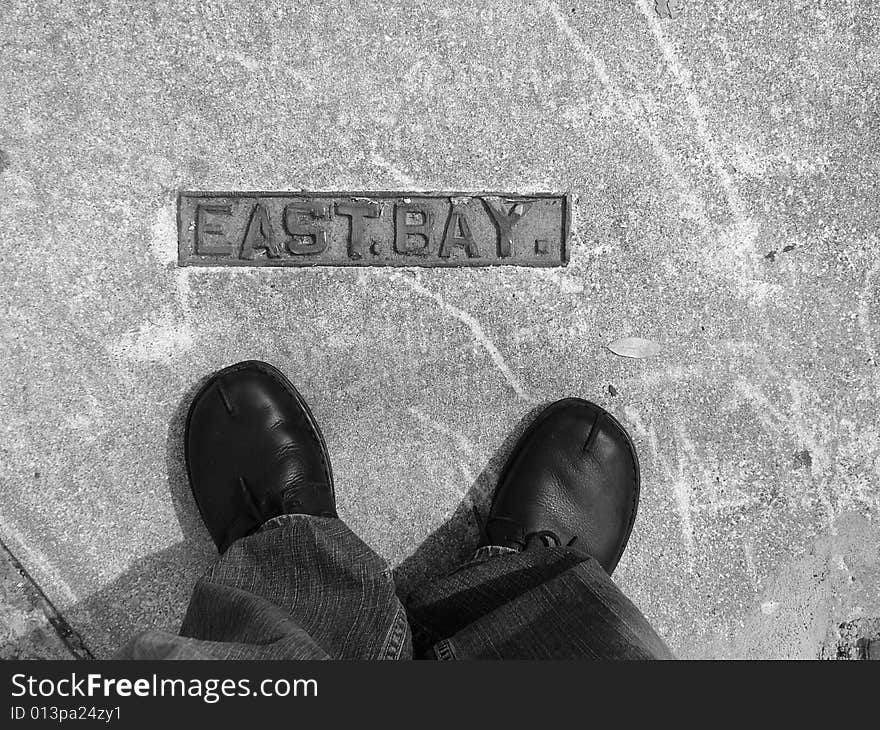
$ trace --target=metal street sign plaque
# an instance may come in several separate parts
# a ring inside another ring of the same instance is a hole
[[[505,265],[530,266],[563,266],[568,262],[570,197],[562,194],[348,192],[284,193],[242,192],[180,192],[178,199],[179,265],[184,266],[482,266]]]

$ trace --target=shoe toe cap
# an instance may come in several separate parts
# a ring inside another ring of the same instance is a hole
[[[235,524],[245,530],[242,514],[250,514],[249,523],[256,527],[263,521],[284,511],[308,511],[315,501],[325,513],[335,512],[331,472],[322,437],[307,407],[297,392],[278,371],[264,363],[250,361],[222,370],[206,383],[191,405],[186,430],[186,462],[193,493],[207,528],[218,545],[228,542],[228,526]],[[296,495],[292,509],[285,505],[285,495]]]
[[[613,417],[598,405],[579,399],[567,399],[550,405],[520,441],[504,477],[493,509],[520,524],[526,532],[550,529],[565,543],[575,536],[579,546],[599,561],[609,573],[614,569],[628,538],[636,512],[639,492],[639,469],[634,449],[625,430]]]

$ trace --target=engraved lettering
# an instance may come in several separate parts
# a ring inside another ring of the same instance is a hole
[[[240,253],[240,260],[254,260],[256,250],[265,250],[268,258],[280,258],[281,252],[275,240],[274,231],[265,206],[261,203],[257,203],[252,212],[244,236]]]
[[[403,203],[397,205],[395,209],[395,249],[399,254],[414,255],[425,255],[434,249],[435,239],[433,213],[424,209],[418,204]],[[422,243],[416,245],[412,244],[413,239]]]
[[[286,232],[291,237],[286,242],[287,251],[295,255],[307,255],[320,253],[326,250],[328,244],[328,240],[326,231],[310,222],[317,219],[329,217],[329,207],[318,203],[292,202],[285,207],[283,215],[283,225]]]
[[[199,255],[220,256],[227,256],[234,253],[234,245],[228,241],[218,242],[206,241],[204,237],[225,236],[224,231],[219,223],[207,220],[206,216],[210,215],[219,216],[229,216],[233,213],[231,204],[198,204],[195,210],[195,253]]]
[[[380,191],[322,192],[297,191],[285,192],[229,191],[221,192],[181,191],[178,195],[178,262],[179,266],[224,267],[305,267],[314,266],[397,267],[482,267],[499,265],[544,267],[565,266],[568,261],[571,197],[563,193]]]
[[[365,218],[378,218],[380,214],[380,206],[375,203],[337,203],[335,207],[337,214],[351,219],[348,241],[348,254],[351,259],[357,260],[363,258],[365,242],[364,238],[365,232]]]
[[[531,203],[516,203],[509,212],[505,211],[504,203],[498,198],[487,197],[483,199],[494,221],[498,234],[498,256],[503,257],[511,257],[514,253],[513,229],[520,220],[525,217],[531,207]]]
[[[444,237],[438,255],[443,258],[449,258],[453,248],[459,247],[465,250],[468,257],[473,258],[480,256],[479,248],[471,232],[465,210],[466,205],[453,203],[447,222]]]

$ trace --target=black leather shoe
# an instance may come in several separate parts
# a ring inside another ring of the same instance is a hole
[[[626,546],[637,512],[640,485],[638,461],[630,438],[619,422],[599,406],[580,399],[571,398],[558,401],[547,407],[519,440],[507,464],[496,491],[485,529],[482,545],[500,545],[521,550],[531,545],[574,546],[596,559],[609,575],[614,570]]]
[[[331,467],[324,440],[312,414],[300,394],[279,370],[261,361],[246,361],[228,367],[214,375],[201,389],[190,406],[185,432],[185,455],[190,484],[204,523],[221,553],[236,540],[251,533],[267,520],[282,514],[292,513],[337,517]]]

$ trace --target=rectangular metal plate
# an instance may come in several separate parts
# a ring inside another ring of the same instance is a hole
[[[570,197],[563,194],[534,194],[419,192],[180,192],[178,199],[179,265],[184,266],[478,266],[508,265],[527,266],[562,266],[568,262]]]

